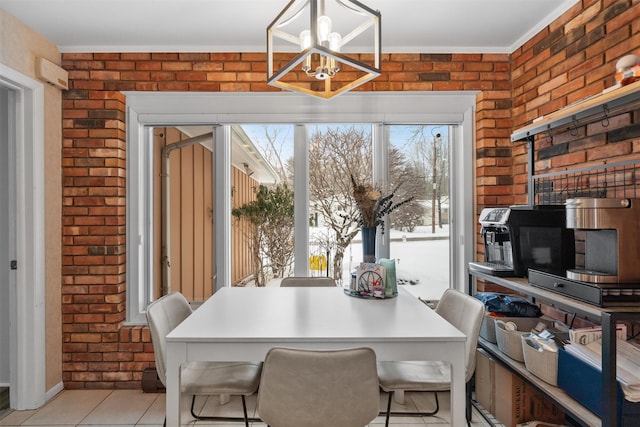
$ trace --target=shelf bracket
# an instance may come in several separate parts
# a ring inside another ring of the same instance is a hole
[[[535,174],[534,153],[534,135],[529,135],[531,136],[526,137],[527,148],[528,168],[528,205],[535,205],[535,197],[534,178]]]
[[[572,126],[570,132],[571,136],[577,136],[579,132],[578,129],[578,121],[575,115],[571,117],[572,121]]]
[[[607,104],[603,104],[603,111],[604,117],[602,121],[601,120],[601,125],[605,128],[607,128],[608,127],[610,123],[609,118],[609,109]]]

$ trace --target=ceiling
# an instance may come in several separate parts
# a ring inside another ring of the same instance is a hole
[[[266,28],[281,10],[288,4],[288,0],[0,0],[0,8],[11,14],[55,43],[62,52],[266,52]],[[365,4],[382,14],[382,53],[511,53],[579,0],[360,0]]]

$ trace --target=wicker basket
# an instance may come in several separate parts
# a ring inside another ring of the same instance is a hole
[[[496,339],[499,350],[511,358],[519,362],[524,362],[521,338],[522,335],[530,333],[530,328],[528,331],[518,330],[512,330],[508,329],[507,324],[512,322],[504,322],[503,320],[495,319],[495,325]]]
[[[556,352],[545,350],[539,351],[531,345],[531,339],[527,336],[523,335],[521,339],[523,353],[525,365],[528,371],[544,381],[554,386],[557,386],[558,364],[558,353]]]
[[[490,315],[489,313],[485,313],[483,319],[480,331],[480,337],[490,342],[496,344],[495,327],[494,321],[495,317]]]
[[[513,322],[517,325],[519,330],[529,331],[537,325],[537,323],[541,321],[541,318],[533,317],[496,317],[489,314],[485,313],[480,332],[480,336],[486,340],[495,344],[497,343],[495,328],[495,320],[500,320],[504,322]]]

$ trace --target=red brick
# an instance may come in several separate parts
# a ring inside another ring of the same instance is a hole
[[[142,369],[152,365],[153,355],[148,329],[125,326],[125,214],[125,98],[120,90],[165,91],[278,91],[265,83],[265,53],[167,53],[139,53],[63,54],[63,65],[70,71],[71,99],[64,99],[63,160],[63,245],[62,286],[64,334],[63,339],[63,377],[65,388],[138,388]],[[586,2],[586,12],[579,3],[511,54],[384,54],[383,75],[359,89],[372,91],[431,90],[478,90],[476,112],[476,148],[511,147],[513,158],[487,157],[477,159],[476,203],[478,207],[509,204],[526,199],[526,149],[523,144],[511,144],[509,137],[514,128],[528,123],[541,114],[548,114],[572,102],[601,91],[613,82],[608,68],[623,54],[635,52],[640,44],[639,5],[635,4],[626,11],[605,23],[600,0]],[[540,163],[536,166],[559,167],[583,164],[586,160],[598,159],[606,152],[620,157],[632,149],[640,152],[638,140],[605,146],[596,123],[589,128],[595,135],[587,143],[570,140],[572,153]],[[536,55],[533,48],[561,29],[585,28],[592,32],[601,25],[607,25],[607,37],[570,56],[565,49],[552,54],[548,46]],[[101,119],[106,122],[102,129],[74,128],[77,119]],[[430,72],[450,74],[445,81],[419,81],[417,75]],[[76,370],[82,362],[91,363],[96,372],[80,372]],[[88,254],[99,253],[108,244],[118,249],[102,256]],[[503,177],[509,177],[513,184],[499,185]],[[110,264],[83,265],[101,260]],[[287,60],[291,55],[283,55],[277,60]],[[74,323],[74,317],[89,323]],[[476,249],[481,257],[482,244]],[[625,31],[632,35],[625,40]]]

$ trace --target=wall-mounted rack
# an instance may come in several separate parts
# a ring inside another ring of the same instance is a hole
[[[586,98],[569,105],[548,115],[540,117],[534,120],[532,124],[519,129],[512,133],[511,138],[512,142],[524,140],[542,132],[549,132],[567,124],[569,128],[579,126],[582,122],[595,120],[598,117],[605,117],[613,113],[614,109],[640,100],[640,80],[633,83],[613,89],[607,89],[601,93]]]
[[[534,205],[563,205],[567,199],[581,197],[604,198],[640,198],[640,159],[625,161],[542,174],[536,174],[532,176],[533,182],[534,196],[532,200]]]
[[[607,89],[601,93],[581,100],[548,115],[535,119],[532,124],[516,130],[511,134],[511,142],[526,141],[528,157],[528,204],[548,204],[549,200],[535,198],[539,192],[554,191],[559,188],[551,189],[541,186],[543,181],[535,182],[539,177],[535,172],[534,147],[535,135],[545,132],[551,138],[553,132],[564,132],[575,129],[577,134],[577,127],[598,121],[608,123],[609,117],[640,107],[640,81],[619,87]],[[572,171],[563,171],[558,175],[572,175]],[[588,173],[592,176],[599,176],[600,172]],[[543,178],[548,180],[550,175]],[[562,178],[555,177],[554,180]]]

